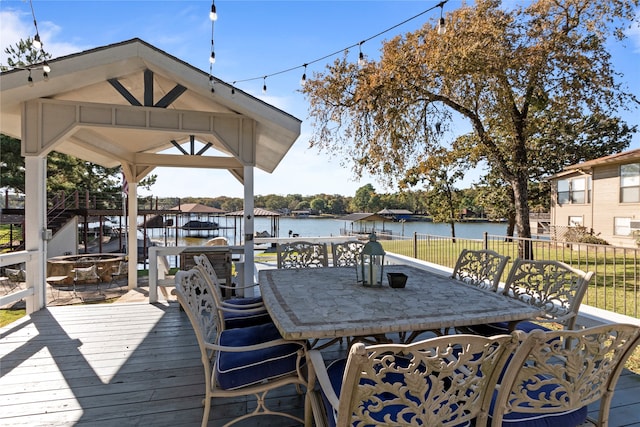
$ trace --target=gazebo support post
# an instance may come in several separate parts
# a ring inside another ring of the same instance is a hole
[[[46,284],[47,246],[46,241],[47,215],[46,192],[46,175],[47,161],[46,155],[30,155],[25,156],[25,250],[32,254],[26,263],[26,283],[33,284],[34,296],[26,299],[26,313],[30,314],[46,306]],[[37,134],[28,132],[26,137]]]
[[[128,205],[128,220],[127,241],[128,263],[128,289],[134,289],[138,286],[137,279],[138,252],[137,235],[137,218],[138,214],[137,197],[137,182],[134,182],[133,177],[126,177],[129,183],[128,188],[128,195],[127,199]]]
[[[254,232],[254,170],[253,166],[244,166],[244,220],[244,285],[247,286],[254,283],[254,244],[253,240]],[[245,288],[245,293],[254,293],[254,288]],[[253,295],[244,295],[247,296],[255,296]]]

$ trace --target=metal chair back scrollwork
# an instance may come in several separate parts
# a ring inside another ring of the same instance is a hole
[[[453,271],[452,277],[463,282],[486,290],[497,291],[499,286],[500,280],[510,257],[501,255],[494,251],[490,250],[475,250],[463,249],[459,256]]]
[[[579,308],[588,286],[593,276],[593,272],[585,272],[558,261],[550,260],[544,260],[536,261],[532,260],[516,259],[507,279],[504,291],[505,295],[518,299],[531,305],[539,307],[544,310],[544,315],[534,320],[544,323],[557,323],[563,325],[565,329],[574,329]]]
[[[490,415],[492,425],[561,425],[566,426],[586,425],[585,420],[598,426],[607,426],[611,402],[616,384],[628,358],[640,342],[640,327],[628,324],[609,324],[601,326],[573,331],[564,330],[550,331],[534,330],[526,337],[509,362],[500,382]],[[597,420],[588,418],[589,405],[600,400]]]
[[[332,265],[335,267],[352,267],[356,266],[358,258],[362,252],[365,244],[360,241],[355,240],[339,243],[331,243],[332,253]]]
[[[328,256],[326,243],[315,243],[303,241],[282,243],[277,245],[277,262],[278,268],[286,269],[309,268],[319,268],[328,266]]]
[[[312,391],[308,400],[317,426],[387,425],[459,426],[474,420],[477,427],[486,425],[491,398],[499,375],[512,351],[518,343],[517,335],[504,335],[489,337],[459,334],[433,338],[411,344],[388,344],[365,346],[362,342],[352,345],[347,359],[339,360],[325,367],[322,355],[318,350],[309,350],[311,382],[317,380],[320,385],[320,392]]]

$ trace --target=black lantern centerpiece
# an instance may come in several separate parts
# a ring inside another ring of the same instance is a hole
[[[371,287],[372,286],[382,286],[383,274],[383,269],[385,252],[382,246],[377,240],[375,232],[372,232],[369,237],[369,241],[364,246],[361,253],[356,259],[356,269],[358,282],[362,282],[363,286]]]

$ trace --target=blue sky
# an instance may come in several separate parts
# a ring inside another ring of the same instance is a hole
[[[236,81],[241,89],[282,109],[303,121],[301,136],[273,174],[255,171],[255,194],[341,194],[352,197],[360,186],[370,183],[380,192],[394,191],[368,177],[357,180],[347,166],[341,166],[340,160],[307,147],[311,130],[305,99],[298,91],[304,64],[359,43],[436,5],[439,1],[302,1],[232,1],[216,0],[218,18],[214,32],[216,62],[212,70],[215,76],[230,83]],[[33,6],[44,48],[55,57],[137,37],[203,70],[208,71],[211,38],[210,1],[105,1],[33,0]],[[142,195],[166,196],[243,197],[242,186],[228,173],[221,171],[158,168],[154,172],[159,178],[152,192],[140,191]],[[0,49],[35,35],[29,2],[24,0],[0,0]],[[612,45],[613,60],[631,92],[640,98],[640,79],[636,76],[640,62],[640,29],[636,28],[625,45]],[[368,56],[376,59],[382,42],[397,34],[415,30],[426,21],[440,18],[438,8],[365,43],[362,50]],[[335,56],[308,66],[307,74],[322,70]],[[629,125],[640,125],[640,113],[622,113]],[[267,92],[262,94],[263,77],[294,67],[293,71],[266,78]],[[445,12],[459,6],[459,0],[451,0],[445,6]],[[470,172],[462,185],[469,186],[478,174]],[[640,136],[636,135],[631,148],[640,148]],[[358,48],[351,48],[350,52],[357,61]],[[7,64],[2,51],[0,63]],[[465,123],[457,130],[467,130]],[[210,184],[194,186],[194,182]]]

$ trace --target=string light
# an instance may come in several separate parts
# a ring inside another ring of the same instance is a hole
[[[216,2],[212,1],[211,9],[210,12],[209,17],[211,21],[216,21],[218,18],[215,3]]]
[[[234,81],[233,84],[254,81],[258,79],[263,79],[263,93],[266,93],[266,78],[290,72],[300,68],[304,69],[300,84],[303,85],[306,83],[306,70],[307,66],[325,60],[357,46],[360,48],[358,63],[361,66],[365,64],[365,60],[364,55],[361,50],[361,46],[366,42],[376,38],[405,24],[437,8],[441,8],[441,16],[438,28],[438,33],[443,34],[446,29],[442,14],[444,5],[450,0],[444,0],[439,3],[401,22],[380,32],[357,43],[323,56],[314,60],[306,62],[303,65],[295,66],[262,76],[258,76]],[[235,93],[235,88],[232,86],[232,93]]]
[[[214,87],[215,81],[213,75],[213,65],[216,61],[214,47],[215,47],[214,42],[214,23],[217,19],[217,14],[215,4],[216,3],[212,0],[212,3],[210,12],[209,17],[211,21],[211,48],[209,60],[209,84],[211,89],[211,93],[216,92]]]
[[[46,59],[46,53],[43,48],[43,44],[40,36],[38,28],[33,5],[32,0],[29,0],[30,7],[32,14],[33,21],[35,29],[35,35],[32,41],[32,47],[38,51],[40,51],[41,57],[43,58],[43,62],[41,66],[29,64],[23,66],[13,67],[19,69],[28,70],[28,75],[27,82],[30,87],[34,85],[34,81],[32,75],[32,70],[43,69],[43,80],[48,82],[49,78],[49,73],[51,72],[51,68]]]
[[[37,50],[41,50],[43,46],[36,26],[36,34],[33,40],[33,45]],[[34,25],[37,25],[35,19],[34,21]]]
[[[32,0],[30,0],[30,5],[32,13],[33,21],[36,32],[35,37],[34,35],[33,45],[36,49],[41,50],[43,46],[40,37],[35,16]]]
[[[440,13],[440,17],[439,21],[438,30],[437,30],[439,35],[442,35],[446,33],[446,24],[445,20],[443,16],[443,5],[441,2],[440,7],[441,9]]]
[[[307,81],[306,78],[306,74],[307,64],[304,64],[304,71],[300,81],[300,85],[304,87],[305,86]]]
[[[359,55],[358,64],[361,68],[362,67],[365,65],[365,60],[364,55],[362,51],[362,45],[364,42],[365,41],[361,41],[359,44]]]

